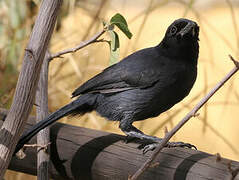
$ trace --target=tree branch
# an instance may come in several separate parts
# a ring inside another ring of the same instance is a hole
[[[134,175],[129,178],[131,180],[135,180],[149,168],[154,160],[165,146],[171,138],[185,123],[189,121],[190,118],[195,116],[196,115],[198,110],[217,92],[225,83],[226,82],[239,70],[239,65],[238,67],[239,62],[234,59],[230,54],[229,56],[235,65],[235,67],[218,83],[202,100],[185,116],[171,131],[167,133],[160,143],[160,144],[155,150],[150,158],[136,171]]]
[[[90,39],[86,41],[81,42],[79,45],[73,48],[66,49],[55,54],[53,54],[49,57],[49,61],[53,60],[55,58],[60,57],[65,54],[70,53],[76,52],[77,51],[89,45],[90,44],[97,42],[101,42],[102,41],[98,41],[98,38],[106,32],[106,31],[105,27],[101,32],[99,32],[96,34]]]
[[[38,15],[31,34],[30,39],[25,52],[21,71],[19,77],[12,105],[11,106],[10,111],[3,124],[0,130],[0,179],[2,179],[8,166],[17,142],[19,139],[20,135],[23,130],[24,126],[32,108],[34,98],[36,93],[36,89],[43,59],[51,37],[55,24],[58,13],[62,3],[62,0],[42,0]]]
[[[36,104],[39,104],[36,108],[36,123],[41,121],[43,119],[48,116],[48,67],[49,63],[48,59],[50,54],[46,52],[41,70],[40,77],[38,84],[38,89],[36,95]],[[49,127],[46,127],[46,128],[40,131],[37,135],[37,143],[38,147],[37,160],[37,172],[38,180],[48,180],[49,178],[49,172],[48,174],[50,164],[49,149],[50,148],[43,148],[41,147],[48,145],[50,140],[49,133]]]

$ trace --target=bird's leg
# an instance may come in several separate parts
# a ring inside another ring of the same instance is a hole
[[[141,144],[138,148],[143,150],[143,154],[148,153],[146,152],[151,151],[153,150],[158,146],[159,146],[162,140],[162,138],[159,138],[154,136],[150,136],[145,134],[141,131],[139,130],[130,123],[129,123],[126,121],[120,121],[120,123],[119,128],[127,135],[127,139],[130,138],[130,139],[135,138],[137,138],[151,142],[147,144]],[[182,147],[193,148],[198,149],[193,145],[188,143],[180,142],[169,142],[164,146],[170,148],[178,147]]]
[[[159,142],[163,139],[154,136],[150,136],[145,134],[141,131],[139,130],[130,123],[129,123],[126,121],[120,121],[120,123],[119,128],[126,134],[128,139],[137,138],[151,142],[152,143]]]

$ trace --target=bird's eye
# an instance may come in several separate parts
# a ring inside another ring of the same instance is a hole
[[[172,28],[170,30],[171,35],[172,35],[176,34],[177,30],[176,26],[172,26]]]

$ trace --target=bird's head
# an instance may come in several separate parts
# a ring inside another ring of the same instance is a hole
[[[193,21],[188,19],[181,18],[176,20],[168,27],[165,36],[161,44],[163,47],[172,51],[172,56],[175,52],[177,56],[178,53],[182,54],[189,53],[190,55],[190,51],[196,51],[196,54],[198,54],[199,44],[198,46],[199,36],[199,27],[196,22]]]
[[[196,22],[186,19],[182,18],[181,19],[175,20],[168,28],[165,36],[169,39],[177,40],[178,42],[183,41],[195,41],[199,40],[199,27]]]

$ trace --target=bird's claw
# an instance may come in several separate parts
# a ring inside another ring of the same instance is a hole
[[[142,148],[143,154],[144,156],[148,151],[152,151],[158,146],[159,146],[160,143],[151,143],[153,144],[149,144],[147,145]]]
[[[190,149],[195,148],[193,149],[197,150],[196,146],[193,145],[189,143],[179,142],[168,142],[166,146],[166,147],[171,148],[177,147],[190,148]]]
[[[195,148],[193,149],[197,150],[196,146],[193,145],[189,143],[179,142],[168,142],[165,147],[172,148],[178,147],[187,148],[191,148],[189,149]],[[138,148],[138,149],[142,149],[143,153],[144,154],[145,154],[149,151],[153,151],[154,149],[160,145],[160,142],[156,143],[155,143],[144,145],[141,144]]]

